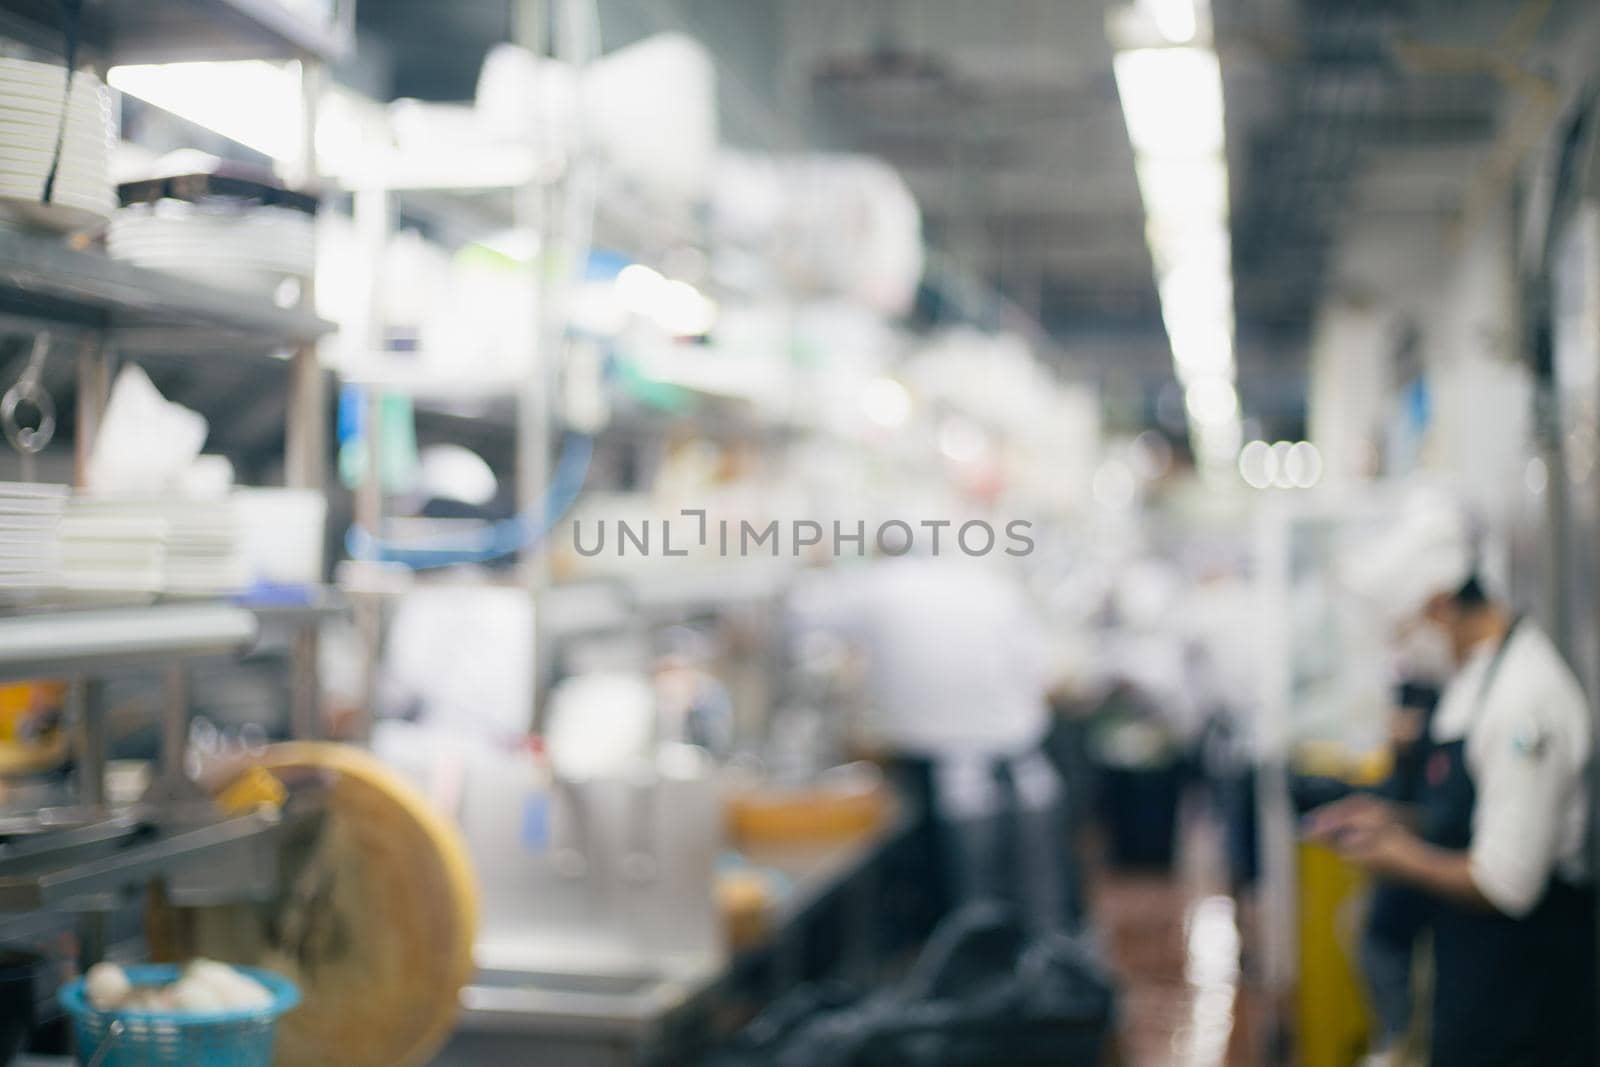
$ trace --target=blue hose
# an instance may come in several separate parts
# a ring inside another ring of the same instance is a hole
[[[437,569],[461,564],[486,563],[542,545],[558,520],[572,507],[584,485],[593,452],[593,438],[574,434],[566,436],[542,504],[497,522],[478,532],[467,534],[456,533],[401,542],[382,539],[360,525],[351,525],[344,542],[351,558],[398,563],[415,570]]]

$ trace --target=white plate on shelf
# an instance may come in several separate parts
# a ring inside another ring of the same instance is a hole
[[[87,179],[69,170],[57,171],[52,200],[64,195],[71,199],[86,200],[95,206],[110,202],[110,181],[96,181],[91,178]],[[23,174],[0,168],[0,188],[12,195],[41,199],[48,172],[45,168],[32,174]]]
[[[62,124],[63,109],[59,100],[54,101],[10,95],[0,86],[0,119],[13,126],[45,130],[58,130]],[[66,129],[98,130],[115,131],[117,124],[117,115],[108,103],[90,98],[73,100],[66,108]]]
[[[17,197],[0,193],[0,222],[62,234],[97,229],[113,210],[108,207],[88,207],[79,205],[76,201],[56,201],[49,204],[40,203],[36,198]]]
[[[99,91],[87,91],[80,86],[69,100],[64,102],[59,89],[48,91],[16,87],[14,83],[0,82],[0,113],[33,116],[48,115],[58,122],[64,105],[71,114],[101,118],[109,121],[114,116],[110,98]]]
[[[113,144],[113,135],[108,131],[87,123],[69,122],[64,130],[55,123],[28,128],[9,123],[0,126],[0,143],[5,145],[8,153],[24,152],[31,154],[42,152],[54,152],[58,138],[62,139],[63,149],[80,150],[109,155]],[[9,154],[5,158],[15,158]]]
[[[0,481],[0,507],[4,500],[17,498],[26,499],[45,499],[65,501],[71,492],[71,487],[61,483]]]
[[[68,151],[109,156],[113,147],[111,138],[107,133],[70,125],[63,134],[54,127],[41,126],[31,130],[0,121],[0,148],[4,149],[6,158],[16,158],[17,154],[53,153],[58,135],[62,137],[63,151]]]
[[[64,165],[56,171],[55,190],[78,196],[109,196],[112,189],[110,178],[81,170],[70,165]],[[30,170],[0,164],[0,182],[8,182],[20,189],[31,189],[35,182],[41,191],[50,169],[46,164]]]
[[[4,93],[7,100],[60,101],[67,91],[65,80],[58,67],[51,75],[40,77],[20,77],[5,69],[0,69],[0,93]],[[74,80],[71,91],[73,103],[79,100],[96,101],[102,99],[105,88],[98,80],[88,80],[87,76],[82,74]]]
[[[82,194],[58,187],[47,203],[41,195],[43,184],[42,180],[36,188],[23,190],[0,182],[0,204],[24,221],[36,219],[47,226],[53,219],[66,223],[80,219],[87,228],[100,229],[110,209],[104,198]]]

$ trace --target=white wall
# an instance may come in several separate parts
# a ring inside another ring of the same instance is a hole
[[[1439,302],[1427,323],[1424,345],[1433,402],[1433,422],[1425,448],[1424,465],[1450,477],[1490,519],[1504,519],[1521,495],[1525,465],[1531,453],[1532,377],[1521,355],[1510,208],[1487,214],[1475,232],[1464,235],[1449,261]]]
[[[1403,220],[1370,221],[1347,229],[1335,254],[1328,291],[1315,315],[1310,345],[1308,404],[1308,430],[1325,460],[1325,481],[1336,484],[1365,479],[1375,472],[1393,410],[1398,376],[1392,361],[1408,321],[1422,327],[1439,303],[1440,279],[1447,267],[1441,221],[1429,216],[1419,215]]]

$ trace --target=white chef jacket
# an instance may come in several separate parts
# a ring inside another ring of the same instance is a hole
[[[989,563],[962,558],[906,556],[839,570],[797,592],[793,605],[802,620],[844,633],[855,639],[868,655],[874,708],[866,729],[873,739],[897,752],[935,758],[971,756],[1004,758],[1034,750],[1047,730],[1046,657],[1041,625],[1030,610],[1021,585]]]
[[[1537,905],[1552,874],[1577,884],[1588,882],[1585,837],[1588,813],[1587,767],[1590,755],[1590,724],[1587,704],[1577,680],[1545,633],[1526,619],[1516,627],[1486,688],[1485,682],[1496,655],[1496,643],[1488,642],[1474,650],[1444,691],[1431,727],[1434,742],[1444,743],[1465,738],[1465,762],[1476,789],[1470,856],[1473,881],[1491,904],[1510,917],[1523,917]]]

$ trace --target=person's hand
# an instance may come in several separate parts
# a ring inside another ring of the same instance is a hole
[[[1420,711],[1414,708],[1398,707],[1392,711],[1389,722],[1389,739],[1392,746],[1401,749],[1408,749],[1419,741],[1426,726],[1426,720]]]
[[[1404,870],[1418,839],[1406,828],[1392,805],[1371,795],[1357,794],[1320,808],[1306,818],[1305,832],[1308,839],[1328,846],[1348,862],[1374,875],[1391,877]]]
[[[1335,839],[1332,845],[1341,858],[1369,873],[1380,877],[1393,876],[1406,869],[1408,859],[1418,839],[1396,821],[1357,828]]]
[[[1341,842],[1355,837],[1375,834],[1385,829],[1399,827],[1399,820],[1392,806],[1383,800],[1366,794],[1355,794],[1319,808],[1307,815],[1303,824],[1304,835],[1309,840],[1336,848],[1342,848]]]

